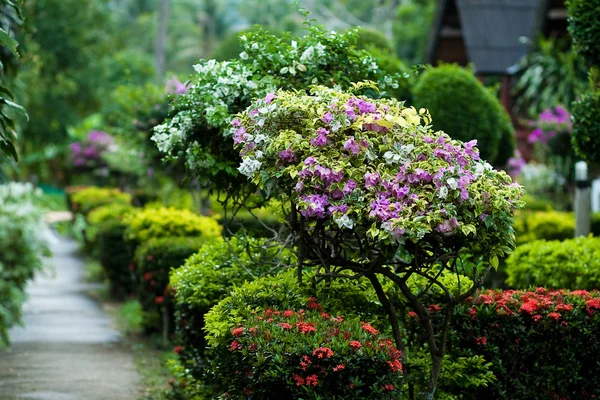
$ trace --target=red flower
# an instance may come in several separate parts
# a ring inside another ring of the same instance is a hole
[[[300,362],[300,366],[302,367],[302,370],[306,370],[311,363],[312,363],[310,359],[311,358],[306,355],[303,356],[303,361]]]
[[[537,311],[537,310],[539,306],[538,302],[534,300],[526,300],[522,305],[520,308],[520,311],[532,314]]]
[[[280,323],[279,326],[283,328],[285,330],[293,329],[292,328],[293,326],[291,324],[287,323],[283,322],[285,323]]]
[[[399,360],[394,360],[392,361],[387,361],[387,363],[390,367],[393,372],[402,372],[403,367]]]
[[[183,347],[179,345],[175,347],[173,351],[177,354],[179,354],[183,351]]]
[[[308,385],[317,386],[318,382],[318,380],[317,375],[314,374],[309,376],[306,379],[306,385]]]
[[[240,337],[243,333],[245,329],[243,328],[245,327],[240,327],[232,329],[232,333],[234,337]]]
[[[148,257],[147,255],[147,260],[150,261],[152,261],[154,258],[154,256],[150,255]]]
[[[571,311],[573,308],[574,307],[570,304],[559,304],[555,306],[555,311]]]
[[[130,271],[134,271],[135,269],[135,264],[131,263],[130,265],[129,263],[129,269]]]
[[[431,313],[439,312],[441,308],[440,306],[435,304],[430,304],[428,308]]]
[[[283,317],[289,318],[290,317],[293,315],[293,311],[291,310],[287,310],[283,313]]]
[[[164,297],[162,296],[157,296],[155,299],[155,304],[160,304],[164,303]]]
[[[256,326],[251,328],[250,327],[249,332],[254,336],[256,336],[257,330],[258,332],[258,327]]]
[[[336,319],[338,323],[339,323],[343,322],[344,318],[340,315],[341,316],[337,316]]]
[[[470,319],[475,319],[477,314],[477,309],[475,307],[471,307],[468,312],[468,315],[472,318]]]
[[[477,337],[476,339],[476,343],[479,345],[486,345],[487,343],[487,338],[485,337]]]
[[[362,347],[362,344],[358,341],[352,340],[354,341],[350,341],[349,346],[354,350],[356,350]]]
[[[321,315],[324,319],[329,319],[330,317],[330,315],[324,312],[322,312]]]
[[[336,372],[340,371],[344,369],[345,369],[345,365],[343,364],[339,364],[333,368],[333,371]]]
[[[304,333],[315,332],[316,330],[313,323],[298,322],[296,325],[301,333]]]
[[[332,356],[333,356],[334,352],[329,348],[325,347],[321,347],[316,349],[313,351],[313,356],[317,356],[319,358],[328,358]]]
[[[322,306],[318,303],[316,298],[314,297],[310,297],[307,303],[307,308],[310,310],[322,310]]]
[[[408,313],[409,317],[414,318],[418,316],[418,314],[417,313],[413,311],[409,311]]]
[[[369,333],[373,334],[374,335],[378,333],[378,330],[377,330],[368,323],[364,322],[361,322],[361,325],[362,329],[363,329]]]
[[[395,387],[391,384],[387,384],[382,387],[382,389],[385,391],[394,391],[395,389]]]
[[[588,314],[592,315],[593,311],[593,310],[597,310],[600,309],[600,299],[598,298],[594,298],[586,300],[586,307]]]
[[[148,272],[144,274],[144,279],[147,281],[151,279],[152,274]]]
[[[536,315],[532,317],[534,321],[534,322],[538,322],[542,317],[541,315]]]
[[[243,347],[240,343],[235,340],[231,343],[230,350],[230,351],[234,351],[239,350]]]
[[[561,316],[562,315],[556,312],[552,312],[547,314],[548,318],[550,318],[556,320],[560,319]]]
[[[296,385],[299,386],[304,385],[305,381],[304,378],[296,374],[292,376],[294,377],[292,378],[296,381]]]

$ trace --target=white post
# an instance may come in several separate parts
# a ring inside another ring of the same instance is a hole
[[[584,161],[580,161],[575,164],[575,178],[576,182],[575,201],[575,214],[576,220],[575,237],[589,235],[591,228],[591,186],[588,177],[588,170],[587,165]]]

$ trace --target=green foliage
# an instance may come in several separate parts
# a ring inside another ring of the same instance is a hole
[[[73,193],[71,197],[72,205],[72,211],[82,213],[83,215],[87,215],[94,209],[103,206],[111,204],[129,205],[131,202],[131,195],[122,192],[117,188],[107,188],[93,187],[94,186],[84,188]]]
[[[226,35],[219,43],[212,53],[212,58],[218,61],[226,61],[235,59],[239,59],[240,54],[245,50],[241,42],[240,37],[248,34],[256,30],[270,31],[266,28],[262,27],[260,28],[256,28],[233,32]]]
[[[587,70],[583,61],[570,47],[568,42],[563,42],[553,38],[547,39],[541,38],[537,43],[536,50],[525,56],[519,61],[517,75],[515,108],[530,117],[535,116],[545,110],[560,104],[568,106],[586,90],[587,84]]]
[[[543,198],[537,197],[527,193],[521,198],[525,203],[525,211],[551,211],[553,207],[552,206],[552,202]]]
[[[402,365],[400,361],[401,352],[396,349],[391,340],[354,314],[333,316],[326,313],[315,299],[311,297],[303,309],[274,309],[258,310],[240,325],[232,329],[228,336],[228,345],[216,353],[214,362],[219,365],[219,373],[216,377],[232,398],[246,398],[250,394],[257,399],[290,398],[320,399],[325,398],[364,399],[397,399],[402,387]]]
[[[539,287],[536,291],[494,291],[484,292],[476,296],[466,304],[458,306],[452,325],[449,354],[475,354],[483,356],[491,364],[490,369],[498,380],[494,383],[474,391],[477,398],[509,400],[516,399],[546,400],[553,398],[580,399],[592,399],[600,386],[600,374],[598,360],[600,352],[600,342],[591,339],[600,334],[600,300],[598,292],[589,293],[581,290],[570,292],[563,290],[553,292]],[[466,394],[464,389],[457,388],[456,395]]]
[[[571,141],[576,153],[590,163],[597,164],[600,159],[600,124],[597,122],[600,121],[600,90],[589,92],[581,97],[582,98],[572,104],[572,111],[573,129],[571,133]]]
[[[566,3],[569,15],[568,20],[568,29],[569,33],[573,39],[574,47],[577,53],[593,66],[600,67],[600,21],[597,16],[600,15],[600,1],[596,0],[568,0]]]
[[[3,348],[9,344],[8,330],[15,324],[20,322],[21,306],[25,299],[25,287],[27,283],[42,266],[41,256],[49,254],[43,237],[44,227],[40,210],[35,207],[33,203],[35,199],[41,196],[41,191],[35,190],[31,184],[10,183],[5,185],[0,185],[0,329],[0,348]]]
[[[134,257],[136,267],[135,272],[135,278],[137,283],[136,294],[144,312],[144,326],[147,331],[161,331],[167,334],[172,328],[173,310],[169,287],[169,275],[170,271],[183,265],[185,260],[200,249],[205,239],[196,237],[165,237],[163,238],[151,238],[143,243],[136,249]]]
[[[391,44],[388,40],[383,33],[375,29],[369,28],[362,28],[358,30],[356,42],[356,47],[357,49],[370,51],[374,48],[381,51],[392,53],[393,51]]]
[[[289,34],[277,36],[260,29],[248,33],[240,37],[244,49],[239,60],[218,63],[214,60],[202,60],[194,67],[197,74],[191,78],[192,87],[188,94],[178,97],[173,105],[174,111],[165,124],[157,126],[153,138],[159,150],[170,158],[183,159],[191,175],[204,183],[213,182],[217,187],[233,191],[241,190],[246,187],[244,178],[238,175],[239,156],[232,147],[230,123],[234,114],[245,109],[254,98],[263,96],[276,88],[307,90],[311,84],[336,85],[349,89],[352,82],[368,79],[378,82],[382,91],[397,88],[400,77],[387,75],[378,67],[375,59],[368,53],[354,48],[356,37],[355,31],[338,34],[319,27],[310,27],[306,35],[302,37],[293,37]],[[378,94],[371,90],[372,95]]]
[[[437,3],[435,0],[409,0],[402,1],[397,10],[397,16],[392,26],[394,41],[395,52],[401,59],[405,60],[411,64],[416,64],[425,62],[426,52],[429,41]]]
[[[524,288],[535,286],[550,288],[579,289],[600,289],[600,238],[591,238],[579,237],[574,239],[565,240],[561,242],[540,240],[531,242],[517,247],[514,253],[506,261],[508,278],[507,282],[511,287]]]
[[[517,243],[520,244],[538,240],[565,240],[573,237],[575,230],[575,222],[574,215],[570,213],[554,211],[542,211],[538,212],[522,211],[516,214],[515,228],[517,237]]]
[[[125,240],[124,236],[127,226],[122,220],[115,219],[104,222],[97,227],[97,248],[101,263],[109,280],[112,293],[116,298],[123,298],[134,294],[134,287],[133,272],[136,266],[132,263],[133,257],[133,251],[130,246]]]
[[[121,221],[126,215],[134,211],[134,209],[131,205],[118,202],[110,203],[106,205],[97,207],[90,211],[86,219],[88,224],[85,232],[86,238],[86,242],[95,247],[97,239],[99,227],[108,222],[115,220]]]
[[[146,208],[137,213],[127,216],[125,220],[128,227],[126,233],[126,239],[131,242],[136,246],[152,238],[158,238],[178,236],[193,237],[201,237],[207,239],[221,236],[222,232],[222,228],[214,218],[201,216],[190,211],[172,208]]]
[[[413,89],[413,102],[415,106],[428,108],[432,116],[434,128],[443,130],[452,138],[463,141],[477,139],[482,158],[495,165],[500,165],[514,154],[514,129],[508,115],[494,94],[480,83],[472,72],[456,65],[443,65],[436,68],[429,69],[420,75]]]
[[[127,334],[133,334],[141,332],[143,327],[144,314],[140,303],[136,300],[128,300],[120,306],[117,312],[117,324],[120,330],[124,331]]]
[[[407,65],[391,52],[387,50],[371,47],[368,50],[384,73],[388,75],[399,75],[403,78],[398,80],[398,88],[389,88],[387,91],[390,97],[394,98],[400,101],[404,101],[408,105],[412,104],[412,94],[411,89],[414,82],[414,75]]]

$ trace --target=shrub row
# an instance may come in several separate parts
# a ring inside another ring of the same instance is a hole
[[[109,188],[93,187],[93,186],[79,189],[70,195],[71,211],[82,214],[87,216],[89,212],[98,207],[110,204],[120,204],[127,205],[131,204],[131,195],[122,192],[116,188]]]
[[[517,211],[516,216],[515,228],[516,234],[517,244],[527,243],[536,240],[566,240],[574,237],[575,227],[575,218],[573,213],[554,211]],[[595,235],[600,235],[600,213],[592,214],[591,232]]]

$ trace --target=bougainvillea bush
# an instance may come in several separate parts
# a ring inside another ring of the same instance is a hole
[[[75,169],[93,169],[106,166],[106,163],[102,156],[114,147],[114,138],[109,134],[103,131],[90,131],[86,139],[79,142],[75,142],[70,145],[71,153],[71,160]]]
[[[432,332],[428,311],[405,283],[414,274],[423,276],[446,292],[445,324],[438,339],[431,333],[429,346],[434,364],[431,386],[425,398],[432,398],[439,375],[447,329],[454,307],[472,294],[482,282],[482,268],[463,269],[461,260],[469,258],[487,270],[514,247],[513,211],[521,206],[522,188],[503,172],[495,171],[491,165],[480,159],[475,140],[465,143],[454,140],[444,133],[431,129],[431,118],[425,109],[408,108],[394,100],[375,100],[323,87],[314,87],[310,95],[294,92],[279,91],[267,94],[232,121],[235,142],[243,160],[238,170],[268,194],[290,204],[288,214],[289,227],[296,233],[302,266],[316,266],[317,278],[338,277],[367,277],[372,283],[392,322],[396,344],[401,347],[402,342],[394,309],[383,292],[376,276],[382,276],[394,282],[406,297],[428,331]],[[443,270],[470,274],[473,284],[456,294],[450,292],[435,277]],[[354,88],[373,87],[368,83],[360,83]]]
[[[315,299],[311,298],[304,309],[273,310],[269,309],[257,312],[250,318],[231,330],[229,347],[218,355],[217,360],[223,367],[221,371],[224,379],[228,381],[230,389],[227,393],[232,398],[254,398],[258,399],[291,398],[316,399],[322,398],[339,399],[397,399],[402,387],[402,365],[400,361],[401,354],[390,339],[382,334],[370,324],[352,315],[329,315]]]
[[[42,195],[41,191],[34,189],[32,184],[10,183],[0,186],[0,349],[9,344],[8,329],[20,320],[21,306],[25,299],[24,291],[26,284],[42,266],[41,256],[49,253],[43,235],[44,229],[41,212],[33,203]]]
[[[319,27],[310,27],[305,36],[293,37],[289,34],[277,36],[262,29],[257,29],[240,36],[243,51],[238,60],[218,62],[214,60],[201,60],[194,68],[198,74],[191,77],[188,93],[178,96],[173,103],[172,116],[155,128],[153,138],[160,152],[171,158],[184,159],[190,175],[205,183],[211,181],[215,186],[234,192],[244,187],[245,179],[238,174],[239,155],[233,148],[231,122],[233,115],[243,110],[257,97],[263,97],[276,88],[307,90],[310,85],[317,84],[347,88],[351,86],[351,82],[367,79],[377,81],[382,90],[398,88],[399,75],[386,75],[367,51],[355,49],[356,31],[340,33],[331,32]]]
[[[498,380],[486,389],[477,389],[477,399],[528,399],[537,400],[560,399],[597,399],[600,392],[600,343],[596,339],[600,333],[600,293],[581,290],[570,291],[539,288],[531,291],[484,291],[459,307],[452,327],[453,333],[448,353],[470,352],[482,355],[491,363],[491,369]]]

